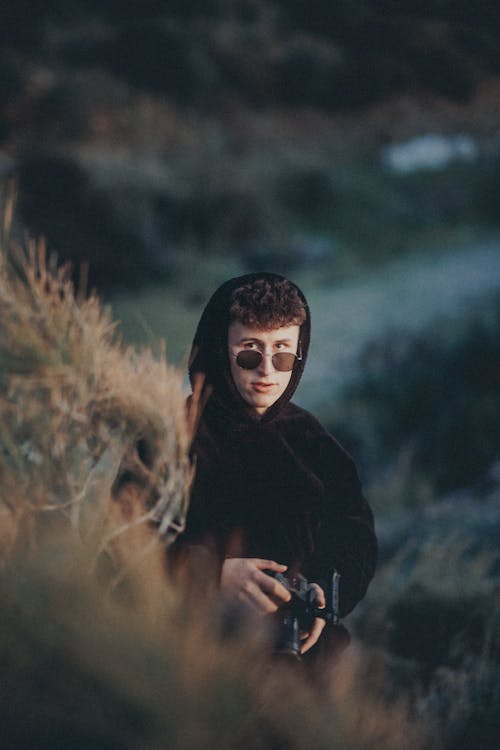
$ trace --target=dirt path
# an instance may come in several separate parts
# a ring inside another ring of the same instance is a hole
[[[296,401],[310,409],[333,396],[337,390],[357,372],[359,356],[367,344],[378,339],[389,331],[419,331],[439,315],[460,315],[470,309],[481,296],[500,290],[500,240],[435,258],[409,259],[392,264],[363,279],[331,290],[308,293],[313,321],[313,337],[309,362]]]

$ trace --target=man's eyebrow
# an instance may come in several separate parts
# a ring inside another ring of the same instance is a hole
[[[253,337],[242,337],[239,341],[239,343],[253,342],[262,344],[265,342],[259,338]],[[278,339],[272,342],[273,344],[284,343],[292,343],[292,339],[289,337],[284,337],[286,338]]]

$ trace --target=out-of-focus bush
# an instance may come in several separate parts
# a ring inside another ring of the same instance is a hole
[[[164,223],[166,237],[178,247],[189,248],[201,253],[225,255],[235,252],[244,256],[249,248],[255,243],[256,239],[266,233],[266,224],[265,207],[255,194],[208,188],[204,190],[202,185],[197,185],[193,191],[183,195],[170,194],[159,197],[157,206]]]
[[[277,172],[273,187],[275,203],[283,212],[277,216],[288,230],[289,237],[299,228],[329,237],[335,252],[326,252],[322,271],[332,270],[338,276],[351,265],[370,266],[418,248],[428,248],[459,241],[459,231],[474,227],[480,232],[498,225],[496,190],[497,166],[493,163],[487,165],[482,162],[452,163],[442,170],[420,170],[407,174],[395,174],[372,159],[342,165],[330,170],[316,166],[284,166]]]
[[[8,55],[0,51],[0,79],[1,83],[0,92],[0,110],[7,105],[18,92],[21,82],[17,68]]]
[[[165,263],[161,263],[144,233],[138,217],[140,212],[136,207],[137,224],[127,223],[118,213],[120,191],[107,193],[93,185],[87,174],[76,162],[62,157],[39,154],[34,154],[23,159],[19,167],[19,187],[20,195],[19,210],[23,223],[33,234],[45,236],[51,249],[57,252],[62,260],[71,262],[77,272],[81,264],[89,264],[89,284],[109,289],[118,286],[135,286],[146,280],[166,273],[168,269]]]
[[[492,225],[497,225],[500,212],[500,158],[494,158],[486,161],[482,164],[482,178],[475,181],[474,192],[471,197],[472,203],[479,218]]]
[[[331,3],[320,1],[309,7],[299,0],[288,3],[278,2],[289,34],[296,29],[307,32],[317,41],[328,42],[336,46],[340,52],[342,64],[338,70],[339,75],[330,75],[330,95],[320,103],[319,98],[315,104],[331,107],[350,107],[374,101],[392,93],[430,88],[452,99],[467,99],[474,91],[477,81],[473,58],[481,57],[481,46],[473,44],[473,38],[466,35],[468,55],[464,53],[461,36],[453,33],[455,27],[464,30],[455,16],[440,8],[425,12],[415,3],[397,4],[390,1],[379,3],[358,2],[332,7]],[[474,14],[469,13],[469,28],[481,27],[486,37],[489,31]],[[490,28],[489,36],[492,41],[494,36]]]
[[[274,67],[275,83],[277,92],[284,103],[294,106],[316,107],[328,110],[338,106],[344,78],[348,72],[342,55],[334,46],[321,44],[310,39],[299,38],[285,45]]]
[[[130,84],[142,90],[171,97],[181,103],[192,103],[204,78],[201,73],[204,63],[197,67],[197,52],[194,44],[180,28],[166,28],[152,22],[145,21],[138,24],[136,20],[127,25],[121,24],[108,39],[73,42],[63,51],[64,57],[70,64],[86,67],[99,66],[126,80]]]
[[[91,279],[102,291],[174,276],[183,254],[214,259],[237,257],[247,268],[263,267],[286,274],[305,267],[319,270],[322,284],[422,247],[429,249],[465,240],[497,228],[500,214],[497,209],[498,162],[452,163],[440,171],[423,170],[399,175],[372,159],[338,166],[335,170],[319,166],[312,157],[299,164],[292,159],[252,158],[226,162],[217,142],[209,143],[196,159],[185,154],[171,160],[156,158],[152,175],[144,174],[138,182],[137,165],[123,161],[123,168],[89,163],[86,167],[67,157],[36,153],[19,162],[21,219],[30,231],[44,235],[63,260],[90,262]],[[72,113],[62,89],[43,105],[61,112],[61,128],[66,136],[82,127],[81,117]]]
[[[52,0],[41,9],[30,0],[6,4],[0,11],[0,40],[51,64],[55,56],[78,68],[102,66],[139,89],[166,96],[182,106],[206,107],[213,112],[230,97],[259,106],[282,104],[313,107],[330,111],[368,104],[392,94],[431,90],[454,100],[465,100],[475,91],[483,69],[499,70],[495,31],[499,25],[498,13],[481,2],[481,9],[462,6],[455,12],[446,3],[423,10],[417,2],[355,2],[337,5],[319,0],[310,6],[299,0],[240,0],[236,2],[151,2],[123,4]]]
[[[326,170],[312,169],[296,170],[289,172],[285,172],[277,178],[276,190],[278,198],[290,213],[290,218],[295,217],[296,222],[302,221],[311,228],[316,228],[334,225],[336,211],[339,201],[334,174],[329,174]]]
[[[9,56],[5,52],[0,50],[0,142],[10,134],[11,126],[4,114],[6,109],[12,102],[23,91],[23,83],[17,67]]]
[[[448,517],[449,526],[422,538],[415,535],[414,518],[407,518],[406,541],[393,557],[381,567],[364,603],[356,628],[363,638],[381,651],[381,658],[385,663],[388,689],[395,691],[408,690],[413,696],[414,705],[422,723],[446,750],[467,750],[475,737],[479,747],[494,750],[498,739],[500,672],[500,633],[498,577],[498,561],[495,544],[489,552],[470,544],[466,516],[457,524],[452,511]]]
[[[411,453],[411,471],[416,481],[422,476],[436,492],[444,492],[485,480],[489,469],[500,456],[500,351],[498,345],[500,333],[500,305],[494,300],[462,323],[448,322],[441,327],[437,324],[420,335],[410,336],[394,331],[380,344],[371,345],[363,356],[360,378],[346,389],[338,407],[336,431],[344,429],[348,442],[357,444],[367,472],[373,475],[389,464],[394,465],[403,448]]]
[[[174,276],[181,254],[218,260],[237,254],[243,265],[290,273],[307,266],[327,283],[416,248],[454,245],[498,226],[498,162],[486,155],[439,171],[395,174],[373,157],[374,141],[352,161],[339,159],[338,120],[331,138],[324,133],[331,112],[383,99],[396,91],[432,90],[464,99],[476,85],[468,54],[461,57],[458,38],[468,11],[460,5],[460,23],[446,4],[422,13],[415,4],[357,2],[348,6],[243,0],[237,3],[132,3],[119,13],[119,3],[73,2],[66,9],[59,0],[53,0],[40,11],[33,54],[6,55],[6,85],[0,97],[16,96],[16,107],[4,107],[6,143],[21,171],[21,211],[26,228],[45,237],[61,258],[90,263],[91,282],[103,290]],[[7,27],[33,11],[34,3],[26,0],[15,10],[1,9]],[[319,118],[322,135],[311,132],[310,150],[298,133],[310,116]],[[471,27],[488,36],[488,23],[470,10]],[[381,117],[378,141],[391,138],[393,130]],[[292,124],[292,139],[288,141],[287,117]],[[495,12],[486,14],[494,29]],[[35,151],[43,141],[45,154]]]

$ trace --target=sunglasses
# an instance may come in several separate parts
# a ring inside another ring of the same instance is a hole
[[[237,365],[241,368],[247,370],[252,370],[258,368],[261,364],[265,356],[259,350],[241,350],[235,357]],[[302,360],[302,353],[297,354],[290,352],[277,352],[270,357],[275,370],[283,372],[292,370],[296,361]]]

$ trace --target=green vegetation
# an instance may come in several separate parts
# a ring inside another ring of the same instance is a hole
[[[382,565],[357,618],[357,632],[369,643],[384,665],[386,681],[383,690],[393,697],[401,690],[409,691],[431,746],[436,739],[447,750],[465,750],[472,746],[494,749],[498,736],[500,681],[500,630],[498,582],[499,562],[497,546],[492,537],[490,550],[486,551],[480,537],[471,543],[469,533],[464,531],[462,520],[452,532],[453,520],[451,516],[440,532],[431,518],[424,536],[419,535],[413,518],[408,519],[403,532],[407,541],[400,540],[397,553]],[[387,554],[387,546],[392,540],[390,534],[382,537],[382,555]],[[500,520],[496,511],[497,535]]]
[[[411,504],[433,499],[440,494],[468,486],[487,491],[493,480],[487,476],[500,455],[500,432],[498,422],[500,410],[500,364],[498,344],[500,333],[500,304],[495,297],[461,320],[437,321],[431,328],[412,336],[393,331],[381,342],[370,345],[361,362],[361,375],[346,387],[330,418],[332,429],[341,434],[361,458],[368,476],[377,476],[379,491],[389,496],[388,483],[383,481],[384,468],[400,476],[395,488],[402,495],[401,502]]]
[[[430,121],[437,132],[451,133],[447,101],[469,99],[499,66],[496,38],[500,14],[484,1],[477,6],[390,1],[344,4],[241,0],[237,2],[133,2],[125,10],[120,3],[48,2],[42,11],[26,0],[0,9],[0,69],[4,83],[0,100],[0,135],[19,182],[19,209],[23,227],[46,237],[50,248],[77,266],[90,263],[90,283],[103,292],[162,281],[179,287],[184,259],[227,259],[246,268],[267,268],[292,274],[312,265],[324,279],[338,280],[368,266],[419,248],[450,244],[498,227],[499,162],[493,141],[476,162],[450,164],[444,170],[397,176],[379,163],[379,148],[403,137],[391,113],[375,115],[393,95],[432,92],[442,116]],[[492,135],[487,106],[482,138]],[[362,125],[369,104],[372,119],[371,133]],[[477,118],[469,116],[466,128],[477,128]]]
[[[29,228],[47,237],[50,247],[77,269],[83,263],[90,263],[90,283],[107,292],[162,281],[177,290],[186,279],[185,268],[206,269],[223,265],[252,270],[259,268],[296,275],[307,269],[326,281],[339,281],[391,259],[417,251],[429,252],[478,240],[497,229],[500,214],[497,210],[499,162],[452,163],[440,171],[422,171],[405,175],[392,173],[373,157],[360,162],[345,163],[329,169],[316,163],[312,154],[299,161],[289,153],[288,158],[251,159],[220,165],[224,154],[215,150],[199,162],[185,155],[168,164],[157,161],[157,170],[172,176],[161,185],[156,178],[137,183],[136,174],[109,176],[107,186],[68,158],[33,155],[22,160],[19,171],[21,213]],[[240,175],[246,174],[243,188]]]
[[[302,1],[263,0],[167,2],[130,3],[125,12],[121,3],[48,2],[41,12],[36,3],[25,0],[14,7],[6,6],[0,14],[1,41],[49,59],[55,51],[74,66],[103,66],[139,89],[165,94],[185,106],[201,105],[212,111],[229,95],[260,106],[277,103],[316,107],[328,110],[364,105],[389,94],[420,88],[435,91],[455,99],[465,99],[473,92],[482,71],[500,71],[496,37],[500,21],[498,10],[485,0],[472,6],[461,3],[428,3],[361,0],[346,4],[318,0],[310,8]],[[79,26],[87,31],[84,39],[73,31]]]

